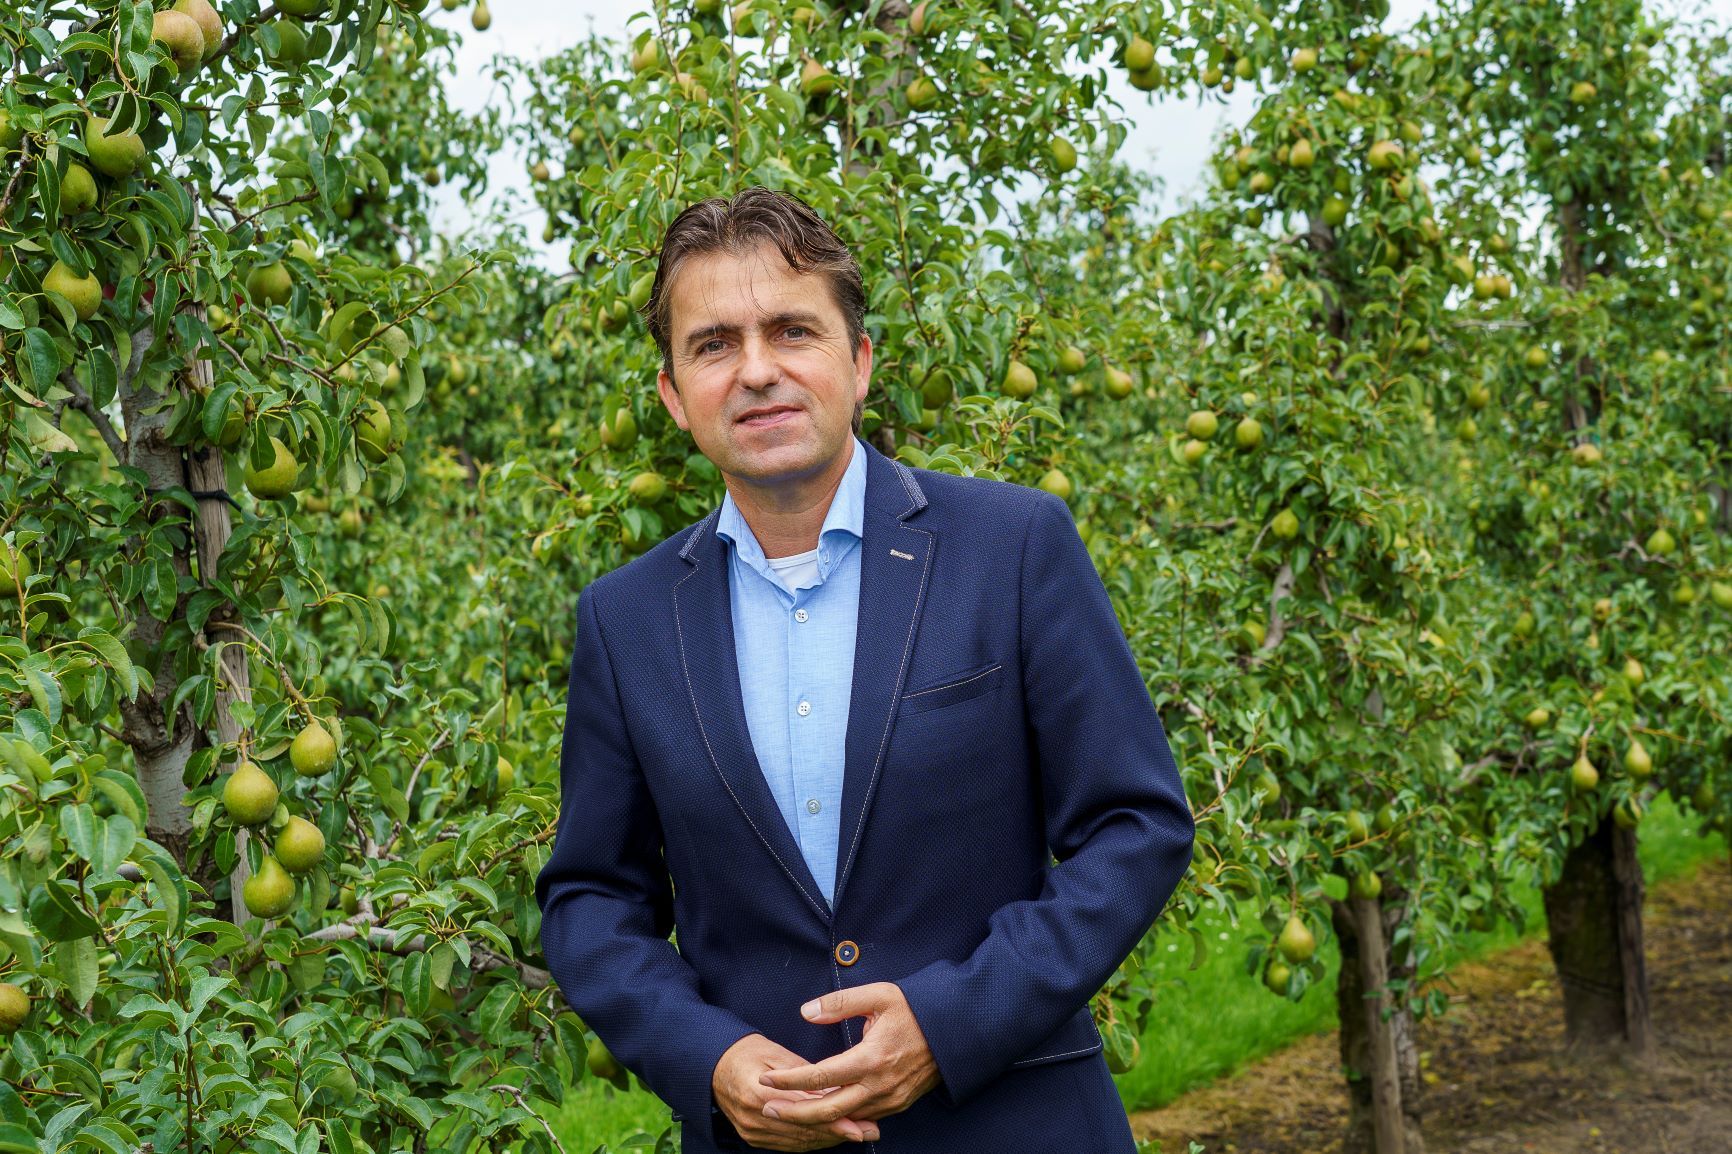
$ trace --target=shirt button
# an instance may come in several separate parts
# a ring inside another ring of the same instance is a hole
[[[805,701],[798,702],[797,713],[802,717],[807,716],[811,710],[811,706],[809,702]]]
[[[820,812],[821,808],[821,800],[813,798],[807,801],[806,805],[807,811],[811,814],[816,814]]]
[[[805,622],[808,618],[807,610],[800,608],[795,611],[794,616],[797,622]]]
[[[859,946],[851,940],[844,940],[835,946],[834,955],[836,960],[841,966],[852,966],[859,959]]]

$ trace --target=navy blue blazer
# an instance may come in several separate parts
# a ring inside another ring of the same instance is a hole
[[[535,882],[543,953],[565,999],[610,1050],[674,1110],[686,1154],[749,1148],[712,1100],[711,1077],[721,1055],[741,1037],[757,1032],[814,1062],[860,1042],[861,1019],[817,1026],[800,1017],[800,1004],[831,990],[883,981],[901,987],[935,1057],[943,1084],[901,1113],[882,1119],[875,1149],[898,1154],[955,1154],[987,1143],[998,1152],[1133,1151],[1126,1115],[1106,1067],[1088,1003],[1154,922],[1189,865],[1195,828],[1163,727],[1104,588],[1064,502],[1035,488],[908,467],[869,446],[860,593],[834,906],[824,900],[764,781],[748,732],[734,650],[726,543],[714,534],[718,509],[580,591],[561,760],[561,804],[553,852]]]

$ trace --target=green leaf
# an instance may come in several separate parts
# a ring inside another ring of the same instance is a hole
[[[169,916],[169,937],[177,937],[185,928],[189,900],[187,885],[178,865],[160,850],[138,856],[137,863],[155,887],[155,899]]]
[[[31,1132],[22,1126],[8,1123],[0,1125],[0,1154],[41,1154],[41,1146]]]
[[[82,1009],[88,1007],[98,984],[99,973],[97,941],[94,937],[82,937],[60,942],[54,948],[55,963],[61,979],[66,984],[75,1004]]]
[[[89,645],[103,658],[122,686],[128,699],[133,698],[138,692],[139,684],[136,670],[124,646],[108,632],[92,627],[88,627],[79,633],[78,639]]]
[[[62,835],[70,849],[86,862],[91,862],[96,852],[99,822],[92,807],[87,804],[79,803],[64,806],[60,811],[59,822]]]
[[[430,960],[424,952],[417,952],[405,956],[402,970],[401,987],[405,1008],[411,1014],[422,1016],[429,1010],[433,985],[433,968]]]
[[[119,867],[130,855],[137,841],[137,827],[125,814],[111,814],[104,821],[91,863],[94,872],[98,877],[105,878],[115,874]]]
[[[42,935],[52,941],[62,941],[95,935],[100,932],[101,927],[79,904],[70,883],[51,878],[31,892],[29,900],[29,912],[32,925]]]
[[[118,769],[103,769],[89,781],[100,794],[104,795],[116,812],[125,814],[135,828],[145,828],[151,815],[144,799],[144,790],[140,790],[139,783],[133,776]]]
[[[23,339],[25,356],[17,363],[29,386],[37,395],[44,394],[56,383],[60,369],[59,353],[51,335],[44,329],[38,327],[26,330]]]

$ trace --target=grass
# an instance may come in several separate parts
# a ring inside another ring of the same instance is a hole
[[[1114,1078],[1127,1110],[1156,1109],[1188,1090],[1225,1076],[1308,1034],[1336,1029],[1338,1022],[1332,993],[1340,959],[1333,936],[1319,943],[1327,971],[1321,989],[1309,990],[1297,1004],[1275,997],[1244,972],[1247,942],[1262,933],[1254,908],[1245,907],[1236,930],[1223,915],[1205,929],[1211,947],[1201,967],[1190,972],[1191,947],[1177,941],[1157,965],[1153,983],[1165,991],[1141,1040],[1141,1063],[1128,1074]],[[563,1105],[536,1104],[570,1154],[597,1154],[604,1149],[623,1150],[627,1135],[657,1135],[670,1124],[670,1110],[651,1093],[635,1088],[624,1095],[596,1079],[587,1078],[569,1091]],[[1727,855],[1724,837],[1697,838],[1693,818],[1679,813],[1668,795],[1657,796],[1642,823],[1639,855],[1648,883],[1685,873],[1704,858]],[[1475,958],[1510,947],[1523,938],[1507,922],[1489,933],[1463,935],[1453,959]],[[1527,913],[1528,937],[1545,933],[1542,898],[1535,886],[1520,887],[1515,894]]]

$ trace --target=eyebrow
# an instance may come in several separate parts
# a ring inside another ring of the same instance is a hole
[[[804,325],[808,327],[821,327],[822,318],[809,312],[789,311],[776,314],[765,319],[763,327],[772,329],[788,325]],[[691,331],[685,338],[684,345],[688,350],[715,337],[733,335],[739,331],[738,325],[715,324]]]

